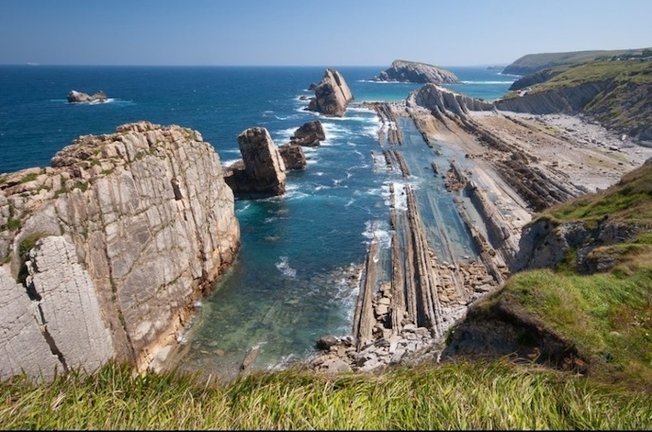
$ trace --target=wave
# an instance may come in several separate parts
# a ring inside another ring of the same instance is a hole
[[[291,278],[296,278],[296,269],[294,269],[289,265],[289,261],[287,256],[281,256],[279,261],[275,264],[276,268],[285,276]]]
[[[357,82],[367,83],[380,84],[409,85],[414,85],[419,83],[405,82],[393,80],[380,81],[372,80],[357,80]]]
[[[388,223],[386,221],[376,220],[370,220],[365,223],[365,229],[362,234],[362,235],[371,242],[374,238],[377,239],[381,248],[388,249],[391,245],[391,235]]]

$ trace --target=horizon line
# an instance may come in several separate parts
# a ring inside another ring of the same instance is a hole
[[[80,64],[39,63],[37,62],[28,62],[24,63],[0,63],[0,67],[5,66],[31,66],[35,67],[42,66],[50,67],[54,66],[59,67],[243,67],[241,68],[250,67],[373,67],[386,68],[392,65],[362,64],[308,64],[304,65],[298,64],[218,64],[214,65],[208,64]],[[432,65],[438,67],[478,67],[497,66],[504,67],[511,63],[484,63],[482,64],[468,64]]]

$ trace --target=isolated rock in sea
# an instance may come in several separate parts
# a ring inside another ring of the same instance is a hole
[[[447,111],[459,115],[464,115],[471,111],[486,111],[494,109],[494,105],[489,102],[456,93],[434,84],[427,84],[422,87],[410,95],[408,99],[408,105],[418,105],[429,109],[434,113],[443,113]]]
[[[283,159],[286,170],[298,170],[305,169],[307,162],[305,155],[300,145],[289,143],[279,146],[279,151]]]
[[[346,82],[340,73],[333,69],[328,68],[325,72],[324,76],[321,82],[314,88],[315,96],[310,102],[307,110],[316,111],[328,115],[342,117],[349,102],[353,100],[353,96]]]
[[[303,146],[314,147],[319,146],[321,141],[325,140],[325,134],[323,126],[319,120],[309,122],[305,123],[296,130],[291,138],[291,143]]]
[[[0,184],[0,261],[5,263],[0,269],[0,370],[0,379],[14,375],[24,369],[31,377],[51,378],[56,366],[60,371],[75,367],[95,368],[110,358],[133,363],[144,369],[163,346],[173,343],[192,312],[194,303],[232,261],[239,244],[240,230],[235,214],[232,190],[224,182],[219,158],[211,145],[203,141],[199,132],[177,126],[166,127],[141,122],[120,126],[114,134],[81,137],[55,155],[50,168],[33,168],[2,176]]]
[[[457,76],[451,72],[433,65],[422,63],[400,60],[396,60],[392,62],[391,67],[380,73],[374,80],[379,81],[398,81],[403,82],[426,83],[442,84],[455,83],[459,82]]]
[[[238,137],[239,148],[243,159],[226,168],[224,176],[226,182],[237,196],[250,197],[258,197],[280,195],[285,192],[285,166],[279,150],[273,142],[267,130],[261,127],[255,127],[244,130]]]
[[[99,91],[91,95],[73,90],[71,90],[67,97],[68,102],[73,103],[80,103],[101,102],[105,102],[107,99],[107,95],[103,91]]]

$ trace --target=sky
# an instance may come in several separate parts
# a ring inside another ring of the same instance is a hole
[[[0,64],[105,65],[387,65],[396,58],[448,66],[507,64],[528,53],[555,52],[601,49],[643,48],[652,46],[652,0],[306,0],[0,0]]]

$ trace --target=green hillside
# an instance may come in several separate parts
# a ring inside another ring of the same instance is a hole
[[[588,62],[607,57],[634,55],[642,53],[644,48],[639,49],[609,50],[576,51],[572,52],[550,53],[530,54],[521,57],[503,69],[504,74],[526,75],[531,74],[544,69]]]

